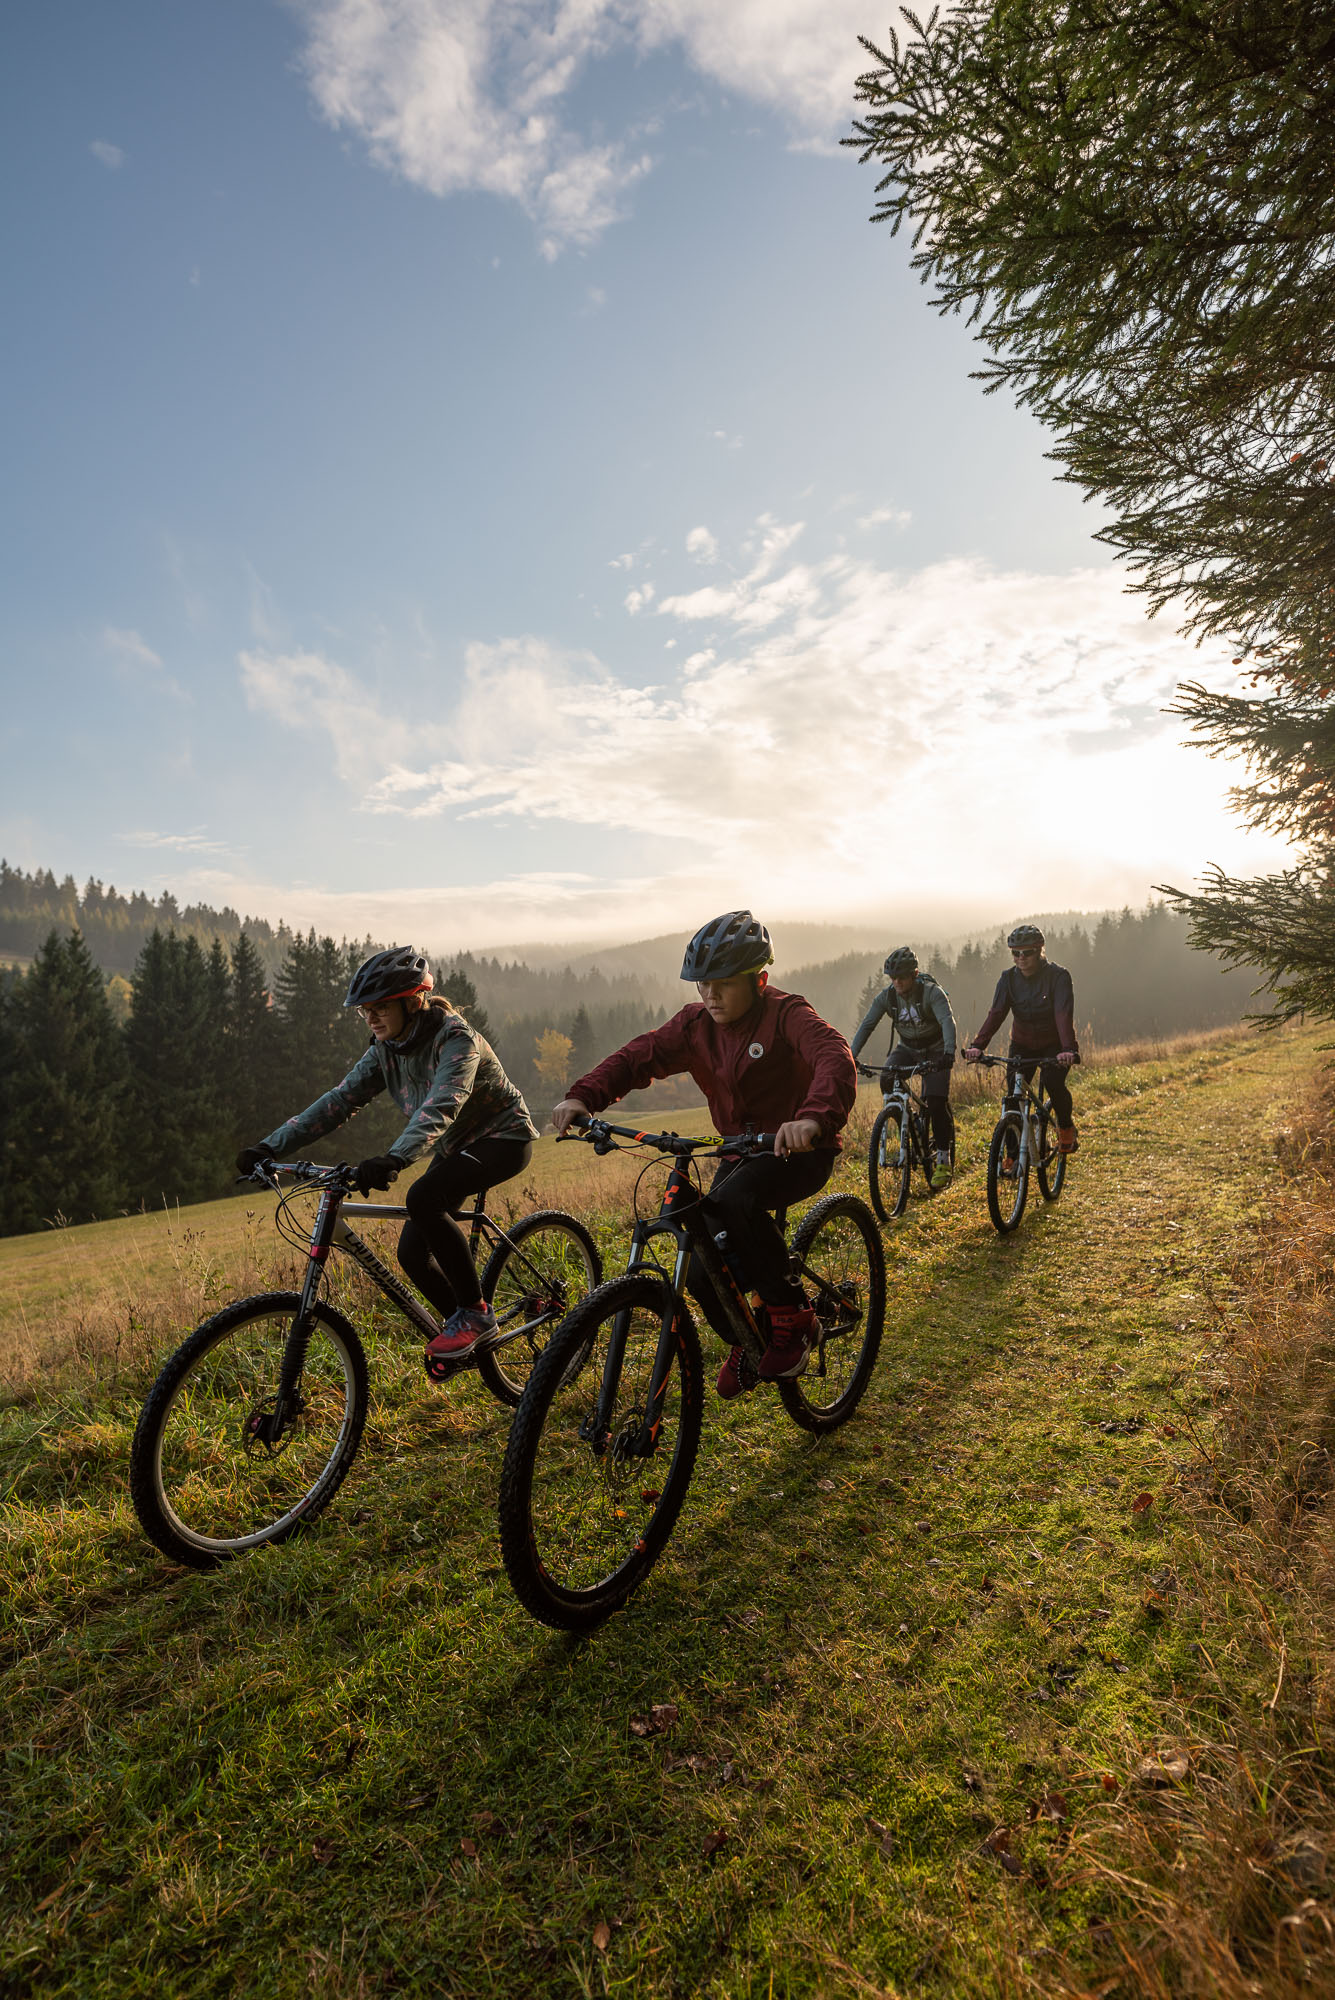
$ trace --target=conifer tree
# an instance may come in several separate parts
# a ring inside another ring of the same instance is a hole
[[[486,1010],[480,1002],[475,984],[460,967],[456,967],[446,976],[438,990],[478,1033],[490,1041],[492,1034]]]
[[[6,1233],[36,1229],[59,1218],[82,1222],[111,1213],[120,1199],[120,1116],[124,1072],[120,1040],[106,1000],[103,979],[77,930],[62,939],[53,931],[38,951],[26,975],[12,984],[4,1011],[6,1083],[0,1167],[0,1227]]]
[[[217,1013],[225,999],[195,938],[155,930],[142,949],[134,972],[132,1012],[124,1033],[130,1075],[126,1135],[126,1175],[131,1201],[152,1206],[164,1199],[185,1203],[207,1199],[229,1190],[230,1183],[229,1142],[231,1127],[227,1104],[226,1016]]]

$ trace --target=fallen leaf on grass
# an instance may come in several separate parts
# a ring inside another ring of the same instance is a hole
[[[1047,1793],[1039,1800],[1030,1802],[1028,1808],[1030,1820],[1035,1821],[1041,1818],[1057,1823],[1064,1822],[1069,1816],[1068,1802],[1064,1794],[1054,1790]]]
[[[477,1857],[478,1849],[475,1841],[466,1836],[460,1839],[460,1850],[465,1857],[472,1859]]]
[[[629,1723],[631,1733],[639,1737],[644,1737],[665,1732],[675,1724],[680,1716],[677,1704],[656,1704],[645,1715],[631,1715]]]
[[[508,1834],[508,1828],[502,1819],[488,1809],[483,1809],[474,1815],[473,1823],[479,1834],[489,1838],[504,1839]]]
[[[702,1846],[702,1858],[711,1859],[727,1842],[729,1837],[726,1829],[717,1829],[706,1836]]]
[[[641,1500],[646,1503],[652,1503],[657,1501],[661,1496],[660,1489],[646,1488],[641,1490]]]
[[[1141,1492],[1132,1503],[1132,1514],[1138,1516],[1144,1514],[1153,1504],[1153,1495],[1148,1492]]]
[[[834,1492],[836,1489],[836,1484],[832,1479],[822,1478],[816,1482],[817,1488],[822,1491],[827,1492]]]
[[[740,1622],[747,1626],[753,1626],[760,1621],[762,1614],[758,1607],[752,1606],[740,1612]]]
[[[600,1920],[594,1927],[592,1934],[592,1940],[595,1947],[600,1953],[606,1953],[610,1944],[611,1935],[610,1928],[606,1921]]]
[[[1114,1794],[1120,1789],[1118,1780],[1113,1774],[1105,1772],[1101,1774],[1101,1781],[1104,1792],[1108,1794]]]
[[[327,1866],[334,1857],[338,1850],[337,1843],[332,1840],[321,1838],[314,1841],[311,1851],[314,1860],[321,1866]]]
[[[1174,1439],[1178,1434],[1175,1426],[1168,1424],[1161,1425],[1161,1435],[1166,1439]]]
[[[1190,1770],[1190,1757],[1186,1749],[1166,1747],[1146,1756],[1137,1768],[1136,1775],[1139,1781],[1152,1787],[1161,1789],[1184,1781]]]
[[[981,1774],[975,1769],[966,1765],[962,1767],[962,1778],[965,1789],[972,1793],[981,1793],[983,1786]]]
[[[1023,1864],[1012,1850],[1012,1829],[1001,1824],[981,1843],[981,1851],[992,1854],[1004,1870],[1014,1876],[1023,1874]]]
[[[870,1446],[870,1455],[879,1457],[883,1454],[884,1447],[879,1444],[874,1444]]]

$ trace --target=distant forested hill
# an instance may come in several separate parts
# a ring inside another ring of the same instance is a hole
[[[59,880],[48,870],[29,874],[0,864],[0,993],[0,1235],[172,1200],[195,1201],[229,1191],[232,1155],[336,1082],[366,1046],[365,1029],[342,1005],[350,972],[377,940],[335,940],[200,905]],[[611,1049],[661,1021],[693,995],[675,976],[681,940],[656,939],[570,964],[514,962],[467,954],[436,960],[437,987],[486,1034],[541,1122],[569,1083]],[[1098,1044],[1179,1032],[1238,1019],[1248,1006],[1248,979],[1187,948],[1184,922],[1160,904],[1090,920],[1047,920],[1050,955],[1074,972],[1080,1033]],[[882,983],[881,960],[893,944],[916,941],[922,960],[950,992],[962,1034],[976,1030],[1009,957],[1001,935],[945,949],[888,933],[881,944],[792,968],[778,962],[775,983],[800,993],[848,1036]],[[321,1158],[359,1157],[385,1148],[402,1124],[383,1100],[315,1151]],[[627,1106],[645,1115],[701,1101],[687,1077],[666,1081]],[[793,944],[848,937],[832,927],[787,926]],[[883,1053],[883,1031],[868,1052]]]

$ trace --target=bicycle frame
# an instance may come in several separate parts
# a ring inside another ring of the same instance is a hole
[[[892,1073],[898,1079],[888,1091],[882,1084],[882,1109],[898,1108],[900,1115],[901,1136],[909,1143],[910,1159],[915,1165],[921,1161],[923,1150],[921,1122],[928,1117],[927,1102],[923,1094],[921,1079],[928,1070],[937,1067],[934,1063],[923,1063],[911,1066],[894,1065]],[[888,1062],[878,1066],[858,1063],[857,1067],[866,1076],[879,1079],[890,1066]],[[916,1080],[918,1087],[916,1091],[909,1086]]]
[[[254,1434],[261,1443],[278,1444],[290,1415],[300,1412],[300,1385],[309,1344],[311,1316],[331,1249],[336,1248],[350,1257],[428,1342],[439,1330],[439,1319],[346,1222],[347,1215],[386,1221],[407,1221],[409,1211],[403,1205],[348,1200],[349,1168],[326,1169],[309,1162],[276,1163],[270,1173],[338,1175],[322,1187],[308,1252],[308,1264],[301,1290],[299,1304],[285,1349],[274,1410],[258,1421]],[[455,1221],[470,1224],[469,1249],[474,1256],[482,1236],[514,1245],[502,1227],[485,1212],[485,1189],[472,1210],[453,1211]],[[540,1317],[499,1334],[492,1346],[499,1349],[544,1323]],[[460,1367],[470,1365],[467,1356]]]
[[[696,1256],[722,1307],[731,1335],[755,1367],[767,1347],[749,1302],[722,1256],[703,1210],[705,1197],[690,1178],[689,1163],[702,1142],[677,1139],[678,1135],[647,1135],[592,1120],[586,1134],[600,1151],[611,1150],[611,1135],[664,1141],[660,1150],[673,1152],[674,1161],[657,1217],[635,1219],[626,1274],[648,1270],[660,1276],[671,1292],[673,1311],[664,1313],[651,1373],[645,1412],[635,1439],[620,1445],[623,1454],[648,1458],[656,1447],[675,1350],[674,1333],[677,1311],[685,1298],[687,1274],[692,1257]],[[620,1315],[613,1326],[595,1411],[581,1426],[580,1436],[601,1457],[612,1442],[609,1425],[629,1332],[629,1315]],[[672,1276],[649,1251],[649,1244],[658,1236],[672,1236],[676,1246]],[[821,1275],[800,1264],[801,1275],[846,1311],[847,1303]],[[819,1373],[824,1373],[824,1331],[817,1347]],[[765,1150],[762,1137],[744,1142],[754,1151]],[[785,1210],[775,1212],[781,1229],[787,1225]],[[726,1143],[717,1150],[727,1158]]]

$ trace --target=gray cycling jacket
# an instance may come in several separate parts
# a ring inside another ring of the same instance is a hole
[[[956,1024],[948,997],[943,989],[929,974],[921,973],[908,995],[900,996],[892,983],[876,996],[855,1033],[851,1045],[855,1058],[880,1021],[886,1020],[890,1026],[893,1046],[896,1041],[908,1050],[924,1054],[954,1054],[956,1050]]]

